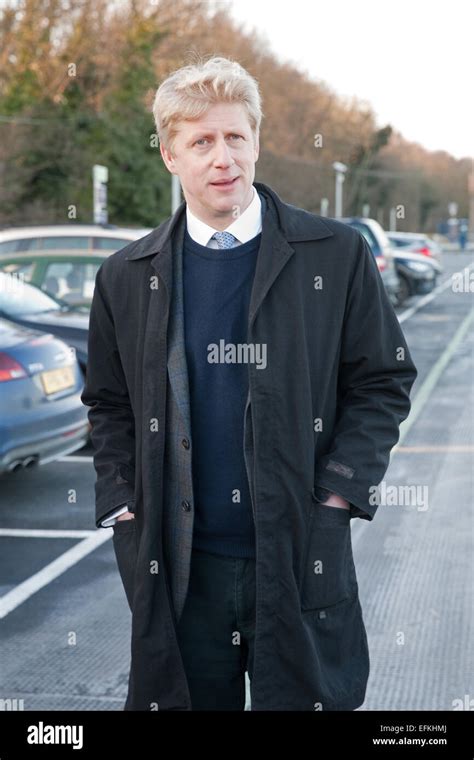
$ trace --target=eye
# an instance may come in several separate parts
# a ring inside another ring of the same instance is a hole
[[[203,144],[201,143],[207,139],[205,138],[201,138],[194,142],[195,145],[200,143]]]
[[[232,134],[231,137],[241,138],[242,136],[238,134]]]

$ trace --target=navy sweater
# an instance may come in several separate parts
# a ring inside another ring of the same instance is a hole
[[[195,509],[193,547],[221,555],[240,557],[255,557],[255,527],[243,450],[243,422],[248,390],[248,363],[223,363],[219,354],[217,364],[207,360],[212,357],[212,344],[246,344],[249,303],[261,233],[245,243],[230,249],[213,249],[196,243],[186,230],[183,254],[183,286],[186,356],[189,376],[194,504]]]

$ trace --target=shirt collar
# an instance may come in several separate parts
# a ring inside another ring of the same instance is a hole
[[[242,214],[235,219],[225,230],[235,236],[240,243],[244,243],[253,238],[260,233],[262,228],[261,209],[261,201],[259,195],[253,185],[253,197],[249,205]],[[212,236],[217,230],[207,224],[194,215],[190,210],[188,204],[186,204],[186,212],[187,230],[191,238],[196,242],[204,246],[208,246]]]

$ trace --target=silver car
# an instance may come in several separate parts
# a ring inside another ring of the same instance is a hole
[[[438,244],[427,235],[420,233],[398,232],[387,232],[387,235],[392,245],[400,250],[408,251],[422,255],[437,262],[442,270],[442,249]]]

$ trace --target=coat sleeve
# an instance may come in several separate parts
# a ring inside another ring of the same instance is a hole
[[[372,520],[378,506],[375,490],[382,480],[389,464],[391,450],[399,438],[399,425],[408,415],[411,406],[409,395],[417,373],[395,312],[387,294],[374,257],[364,237],[357,231],[355,266],[347,296],[341,340],[341,349],[338,373],[338,412],[332,438],[327,451],[315,465],[315,486],[326,488],[346,498],[351,503],[351,516]]]
[[[91,425],[91,440],[94,450],[94,465],[97,476],[95,485],[96,505],[96,526],[101,528],[101,522],[105,515],[126,502],[134,503],[135,461],[135,420],[128,393],[127,385],[118,350],[112,313],[108,303],[103,282],[104,272],[102,264],[97,273],[91,308],[88,341],[88,356],[86,380],[80,400],[89,407],[88,418]]]

